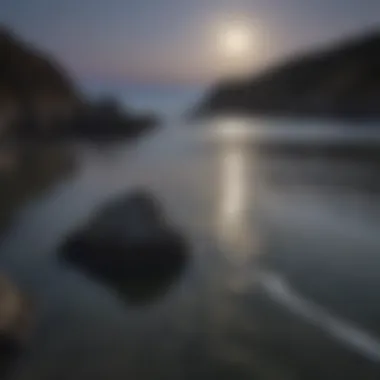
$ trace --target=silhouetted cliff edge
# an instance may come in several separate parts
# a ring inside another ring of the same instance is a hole
[[[223,83],[213,88],[196,110],[195,115],[216,115],[221,113],[242,114],[262,114],[284,116],[360,117],[367,118],[380,118],[380,30],[379,30],[320,51],[299,56],[269,69],[244,81]]]
[[[57,137],[61,138],[67,136],[95,138],[133,136],[151,127],[156,121],[153,116],[146,116],[134,115],[123,110],[116,100],[105,99],[97,102],[87,100],[67,73],[55,60],[26,43],[5,27],[0,26],[0,139],[8,137]]]
[[[0,134],[13,133],[32,135],[40,133],[46,133],[57,127],[57,122],[61,123],[71,118],[80,101],[78,93],[73,82],[59,65],[53,60],[24,42],[14,34],[1,26],[0,31]]]

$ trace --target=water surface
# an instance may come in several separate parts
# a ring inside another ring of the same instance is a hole
[[[32,167],[24,169],[18,162],[25,162],[18,155],[5,166],[3,177],[11,195],[11,189],[24,189],[6,210],[8,228],[2,233],[1,268],[36,298],[37,325],[29,350],[14,373],[14,379],[94,379],[98,378],[169,379],[247,379],[378,378],[379,372],[380,303],[377,295],[380,245],[378,234],[380,212],[377,149],[380,139],[374,128],[356,128],[325,122],[294,122],[279,120],[230,119],[211,121],[202,125],[169,125],[134,143],[61,147],[53,150],[59,159],[52,160],[51,147],[37,149],[47,160],[30,160]],[[160,200],[171,221],[184,231],[191,245],[191,259],[184,273],[167,289],[148,303],[136,305],[125,300],[115,291],[56,261],[57,248],[69,233],[82,225],[97,207],[113,196],[137,188],[147,188]],[[361,147],[353,152],[352,145]]]

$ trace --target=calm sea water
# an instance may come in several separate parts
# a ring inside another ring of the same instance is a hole
[[[79,145],[29,148],[30,152],[9,152],[3,166],[3,220],[9,222],[1,243],[0,265],[23,289],[31,294],[36,304],[36,327],[26,353],[15,368],[13,379],[301,379],[377,379],[380,373],[380,305],[378,296],[380,260],[380,202],[379,164],[380,134],[373,128],[352,128],[337,123],[255,119],[217,119],[193,125],[174,122],[133,143],[122,142],[111,145]],[[148,302],[136,304],[114,290],[57,261],[57,249],[70,232],[80,227],[97,207],[114,196],[136,188],[147,188],[162,204],[170,220],[184,232],[191,246],[191,257],[184,274]]]

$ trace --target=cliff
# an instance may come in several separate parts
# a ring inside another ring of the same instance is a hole
[[[77,87],[65,71],[55,60],[26,43],[4,28],[0,28],[0,139],[15,137],[39,139],[44,138],[87,138],[96,139],[133,137],[154,127],[158,121],[153,115],[134,115],[127,111],[115,100],[103,99],[97,102],[90,101],[82,96]]]
[[[70,119],[79,100],[78,92],[74,84],[63,69],[52,59],[22,41],[5,27],[0,27],[0,115],[0,132],[4,133],[17,130],[19,132],[30,134],[49,130],[49,128],[56,128],[58,122]]]
[[[314,52],[296,57],[241,82],[223,83],[213,88],[196,110],[196,115],[210,115],[224,113],[263,114],[285,116],[359,117],[370,118],[380,117],[380,30],[370,34],[346,41],[318,52]]]

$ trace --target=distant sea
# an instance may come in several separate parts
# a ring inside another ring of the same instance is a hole
[[[114,84],[84,83],[82,87],[87,95],[93,98],[98,98],[102,96],[110,96],[114,97],[122,103],[126,108],[141,112],[148,111],[153,111],[165,118],[177,117],[187,111],[201,99],[208,86],[182,85],[176,85],[122,84]]]

